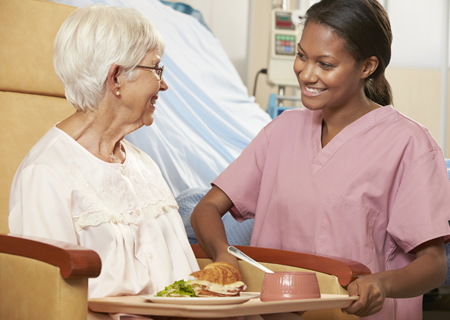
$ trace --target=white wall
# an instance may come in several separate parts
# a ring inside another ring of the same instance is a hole
[[[390,17],[393,36],[392,55],[391,66],[398,67],[440,69],[444,50],[442,43],[444,28],[448,28],[444,20],[444,15],[442,11],[444,4],[447,0],[388,0],[386,4],[386,8]]]
[[[201,12],[206,24],[213,33],[219,40],[236,68],[244,83],[247,83],[247,74],[248,42],[249,44],[248,34],[250,14],[249,12],[250,0],[178,0],[171,0],[171,2],[180,2],[185,3],[197,10]]]

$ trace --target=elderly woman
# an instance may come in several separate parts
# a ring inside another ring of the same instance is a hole
[[[102,259],[102,270],[99,277],[89,281],[89,298],[129,294],[153,294],[176,280],[188,277],[191,272],[198,270],[198,265],[190,246],[173,196],[154,161],[146,154],[122,138],[143,126],[152,124],[159,92],[168,90],[168,86],[163,77],[164,67],[160,65],[164,47],[161,36],[145,16],[135,10],[96,5],[78,8],[64,22],[56,38],[54,46],[54,68],[64,86],[67,99],[76,108],[76,112],[50,129],[29,152],[16,173],[11,190],[9,226],[12,233],[48,238],[78,244],[96,251]]]

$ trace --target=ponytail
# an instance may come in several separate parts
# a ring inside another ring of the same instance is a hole
[[[393,104],[393,100],[391,87],[385,76],[384,72],[379,72],[375,77],[367,79],[364,86],[364,90],[365,94],[369,99],[382,106],[384,106]]]

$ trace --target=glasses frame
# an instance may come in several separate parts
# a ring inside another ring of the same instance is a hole
[[[152,67],[146,66],[136,65],[136,68],[141,68],[146,69],[155,70],[157,75],[159,76],[159,81],[163,81],[162,80],[164,69],[164,65],[161,67]]]

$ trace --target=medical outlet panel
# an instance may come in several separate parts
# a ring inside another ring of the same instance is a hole
[[[271,23],[270,48],[268,73],[268,80],[270,84],[285,86],[299,86],[293,70],[293,65],[297,49],[297,43],[300,38],[302,27],[300,24],[293,21],[293,11],[288,11],[277,9],[272,11]]]

